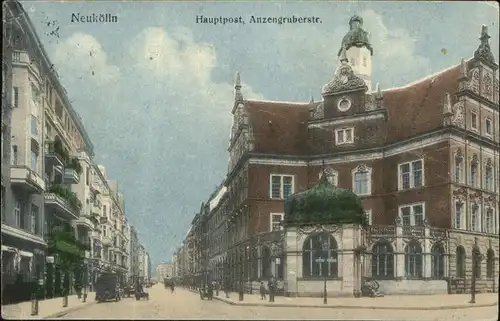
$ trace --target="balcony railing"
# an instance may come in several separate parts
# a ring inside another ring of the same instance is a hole
[[[63,148],[62,143],[58,140],[54,141],[50,141],[46,142],[45,147],[45,154],[47,158],[51,159],[53,158],[54,160],[52,165],[59,166],[63,166],[65,162],[69,159],[69,153]]]
[[[48,192],[49,193],[54,194],[62,198],[67,201],[70,206],[78,213],[79,213],[81,208],[82,208],[82,204],[75,193],[71,191],[66,187],[62,185],[58,184],[54,184],[49,187]]]

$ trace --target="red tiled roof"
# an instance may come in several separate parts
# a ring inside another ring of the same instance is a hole
[[[307,124],[309,116],[309,110],[313,105],[309,103],[295,103],[248,100],[246,106],[249,115],[249,121],[252,128],[255,141],[254,152],[263,153],[293,155],[307,155],[307,143],[308,135]]]
[[[452,96],[458,89],[458,79],[460,75],[460,64],[433,75],[413,84],[401,88],[391,89],[383,92],[383,106],[387,111],[388,116],[387,143],[390,143],[410,137],[420,133],[432,130],[440,127],[442,123],[443,103],[445,93],[450,93]]]

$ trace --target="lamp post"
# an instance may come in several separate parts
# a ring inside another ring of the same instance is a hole
[[[243,281],[244,277],[243,264],[243,257],[240,253],[239,260],[239,267],[240,271],[239,276],[239,301],[243,301],[244,299],[244,292]]]
[[[479,248],[477,244],[477,238],[475,238],[475,243],[473,247],[472,254],[472,270],[471,291],[471,298],[469,302],[469,303],[474,304],[476,303],[475,299],[476,289],[476,280],[478,272],[479,265],[483,258],[483,256],[480,252]]]
[[[320,257],[316,259],[316,263],[320,264],[320,265],[320,267],[324,266],[322,264],[326,262],[330,263],[334,260],[328,257],[329,255],[328,251],[329,247],[327,242],[326,241],[322,244],[322,248],[324,257]],[[325,304],[329,303],[327,301],[327,284],[328,270],[327,268],[325,269],[321,269],[321,271],[324,276],[324,280],[323,299],[323,303]]]

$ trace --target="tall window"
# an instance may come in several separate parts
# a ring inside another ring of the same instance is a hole
[[[31,115],[31,135],[35,136],[38,135],[37,120],[37,118],[33,115]]]
[[[86,181],[86,185],[89,186],[90,182],[90,167],[87,167],[86,172],[86,177],[85,175],[86,179],[85,177]]]
[[[435,243],[431,249],[431,277],[434,279],[440,279],[444,278],[444,250],[442,245],[438,243]]]
[[[465,261],[466,257],[465,250],[462,246],[458,246],[456,249],[456,276],[459,278],[465,278]]]
[[[379,279],[390,278],[394,278],[394,258],[393,249],[390,243],[386,241],[381,241],[373,246],[372,263],[372,277]]]
[[[280,213],[271,213],[270,220],[270,231],[277,231],[282,229],[281,222],[283,219],[284,214]]]
[[[462,155],[461,154],[455,156],[455,171],[454,169],[455,177],[455,182],[458,183],[463,183],[464,181],[464,159]]]
[[[21,226],[21,203],[19,200],[15,200],[14,207],[14,222],[16,227],[20,228]]]
[[[487,208],[486,210],[485,217],[485,221],[484,232],[488,233],[493,234],[495,233],[494,228],[494,210],[491,208]]]
[[[12,165],[18,165],[19,161],[18,156],[18,146],[16,145],[12,145]]]
[[[477,114],[475,112],[471,112],[471,127],[472,129],[476,129],[477,131],[478,123],[477,118]]]
[[[470,167],[470,185],[475,187],[478,186],[478,181],[477,177],[478,173],[478,166],[477,162],[473,162]]]
[[[270,194],[271,198],[276,199],[285,199],[292,194],[294,189],[293,186],[293,176],[289,175],[271,175],[271,187]]]
[[[487,136],[491,136],[492,134],[492,128],[491,124],[492,124],[490,119],[485,119],[485,133]]]
[[[354,192],[358,195],[367,195],[371,194],[371,169],[370,169],[363,165],[360,165],[354,169],[352,175],[353,173],[353,188]]]
[[[349,144],[354,142],[353,131],[355,130],[352,128],[349,128],[345,129],[339,129],[335,131],[335,133],[336,145]]]
[[[337,277],[338,273],[338,266],[337,243],[333,237],[327,233],[319,233],[309,236],[305,241],[303,247],[303,278],[312,277]]]
[[[399,190],[413,188],[423,186],[423,161],[421,160],[405,163],[399,165]]]
[[[471,227],[470,227],[472,231],[480,231],[480,226],[479,222],[480,222],[479,212],[479,208],[478,204],[472,204],[471,207]]]
[[[456,229],[460,229],[463,228],[463,219],[462,221],[463,213],[463,208],[464,204],[460,201],[457,201],[455,204],[455,227]]]
[[[408,226],[422,226],[425,216],[424,209],[424,205],[425,204],[422,203],[418,204],[408,205],[400,207],[400,216],[402,220],[403,225]]]
[[[494,252],[490,247],[487,252],[486,272],[486,276],[487,278],[491,278],[495,277],[494,268],[494,261],[495,263],[494,256]]]
[[[493,176],[493,167],[490,165],[486,165],[485,170],[485,189],[490,191],[494,191],[494,186],[493,181],[494,183]]]
[[[13,88],[13,107],[15,108],[19,107],[19,87],[15,86]]]
[[[38,149],[36,147],[32,147],[31,152],[31,169],[34,169],[32,170],[37,171],[38,166]]]
[[[422,277],[422,248],[417,242],[413,241],[405,247],[405,271],[406,277],[411,278],[418,278]]]
[[[30,227],[30,232],[33,234],[37,234],[38,230],[38,223],[39,209],[37,205],[32,204],[31,207]]]

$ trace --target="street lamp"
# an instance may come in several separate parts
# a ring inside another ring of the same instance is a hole
[[[243,281],[244,277],[243,264],[243,257],[240,252],[239,259],[239,266],[240,272],[239,279],[239,301],[243,301],[244,299],[244,292]]]
[[[325,257],[318,257],[315,262],[319,264],[321,269],[320,270],[324,276],[324,280],[323,299],[323,303],[325,304],[329,303],[327,301],[327,288],[328,268],[322,269],[323,265],[322,264],[326,262],[331,263],[329,262],[333,262],[334,258],[329,258],[329,246],[327,241],[326,241],[322,243],[323,256]]]
[[[483,260],[483,256],[480,252],[479,248],[477,244],[477,238],[475,238],[475,243],[472,250],[472,270],[471,291],[471,299],[469,303],[473,304],[477,303],[475,302],[476,286],[476,279],[478,272],[480,262]]]

